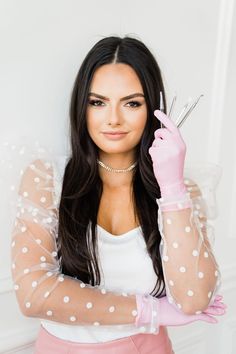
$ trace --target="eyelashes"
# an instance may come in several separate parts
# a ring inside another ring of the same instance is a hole
[[[98,100],[90,100],[88,101],[90,105],[97,107],[102,106],[100,105],[101,104],[97,105],[98,101],[99,103],[103,103],[102,101]],[[126,104],[135,104],[135,106],[131,106],[132,108],[136,108],[142,105],[140,102],[136,101],[131,101]]]

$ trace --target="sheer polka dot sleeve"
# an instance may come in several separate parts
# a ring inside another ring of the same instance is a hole
[[[31,161],[21,172],[21,176],[15,204],[16,214],[12,230],[11,251],[11,267],[13,284],[17,300],[22,313],[26,316],[39,318],[72,325],[81,324],[102,325],[125,324],[134,324],[137,313],[136,300],[135,295],[131,294],[107,291],[103,288],[84,283],[76,278],[65,275],[60,270],[60,261],[58,257],[57,239],[58,219],[58,198],[56,194],[56,186],[54,182],[54,165],[48,160],[38,159]]]
[[[210,223],[210,219],[214,219],[217,213],[215,193],[215,189],[220,178],[222,171],[220,166],[214,164],[202,162],[194,165],[186,164],[185,171],[185,184],[187,192],[181,197],[170,197],[157,199],[158,207],[158,223],[162,239],[160,246],[160,250],[168,300],[184,312],[190,314],[198,314],[205,310],[208,306],[212,304],[221,284],[221,277],[218,265],[213,252],[214,234],[214,228]]]
[[[17,203],[17,214],[12,234],[12,274],[14,281],[14,287],[21,310],[26,316],[37,317],[70,324],[113,324],[132,323],[136,314],[136,309],[134,296],[130,296],[108,292],[104,289],[99,289],[69,276],[63,275],[60,271],[57,249],[57,223],[58,211],[54,202],[53,169],[49,161],[35,160],[27,167],[22,176]]]

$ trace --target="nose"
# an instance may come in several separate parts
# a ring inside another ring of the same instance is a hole
[[[108,112],[108,125],[115,126],[121,124],[121,123],[123,119],[122,114],[119,110],[119,108],[113,107],[115,108],[111,108],[110,112]]]

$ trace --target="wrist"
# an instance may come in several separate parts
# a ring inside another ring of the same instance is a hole
[[[186,191],[185,192],[183,191],[178,194],[172,195],[165,195],[165,197],[157,198],[156,201],[158,204],[160,210],[163,211],[177,211],[182,209],[191,208],[193,207],[193,202],[190,196],[190,193]]]
[[[137,310],[138,314],[136,317],[135,321],[135,325],[136,327],[147,326],[149,327],[151,333],[158,333],[159,329],[159,299],[156,298],[148,294],[137,294],[136,296]]]
[[[168,198],[166,199],[171,199],[171,197],[176,198],[176,197],[181,198],[185,196],[187,192],[187,188],[185,184],[183,179],[171,185],[160,186],[161,196],[163,199]]]

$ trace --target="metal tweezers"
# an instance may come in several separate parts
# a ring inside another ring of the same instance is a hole
[[[187,118],[196,106],[200,99],[200,98],[204,96],[202,93],[199,97],[192,102],[192,99],[188,100],[188,101],[184,106],[182,110],[179,115],[175,121],[175,125],[179,128],[181,127]],[[173,110],[177,97],[177,95],[175,94],[171,104],[168,116],[170,119],[173,111]],[[161,91],[160,92],[160,111],[164,112],[164,108],[163,95]],[[162,121],[161,123],[161,129],[163,126]]]

